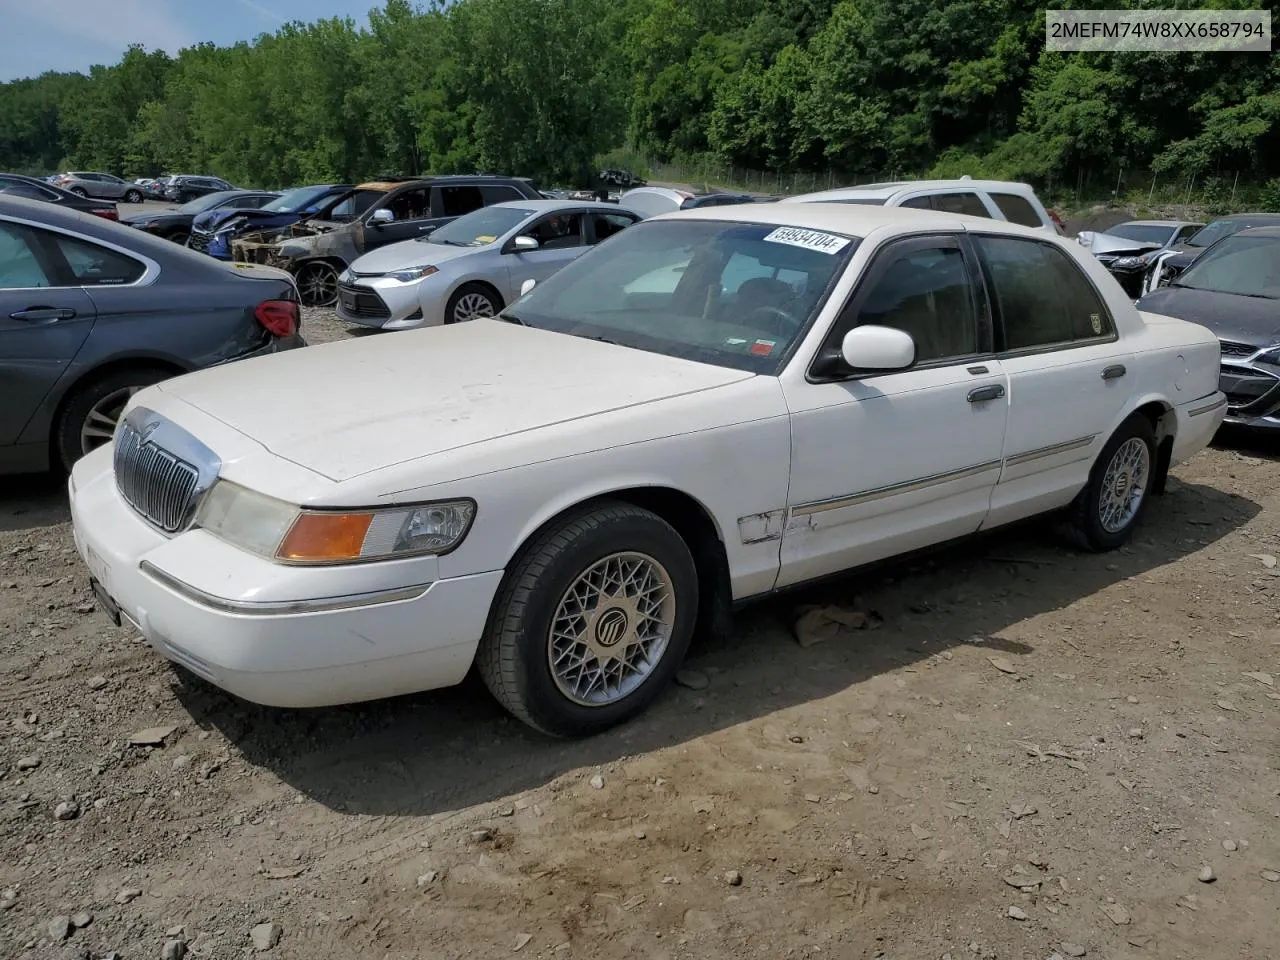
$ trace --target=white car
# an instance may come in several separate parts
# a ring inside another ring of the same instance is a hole
[[[783,198],[778,202],[789,203],[805,202],[840,203],[910,208],[996,219],[1022,225],[1056,236],[1062,233],[1029,184],[1014,182],[973,180],[968,176],[952,180],[899,181],[840,188]]]
[[[1087,548],[1114,549],[1128,538],[1170,467],[1204,448],[1224,418],[1217,338],[1202,326],[1138,312],[1104,268],[1079,244],[992,220],[834,204],[751,204],[668,214],[631,226],[528,292],[494,319],[324,345],[173,378],[134,395],[113,443],[79,460],[68,482],[76,542],[105,610],[134,624],[159,652],[215,684],[257,703],[300,707],[354,702],[458,683],[476,662],[490,689],[514,715],[553,735],[581,735],[606,728],[641,710],[675,674],[694,630],[723,630],[734,602],[1043,512],[1064,510]]]

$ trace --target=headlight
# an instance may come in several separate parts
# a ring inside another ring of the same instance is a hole
[[[348,284],[352,278],[350,267],[341,272],[338,278],[338,282],[344,284]]]
[[[438,268],[433,265],[420,265],[386,273],[386,277],[405,283],[417,281],[438,272]]]
[[[1145,266],[1148,262],[1147,258],[1143,256],[1127,256],[1119,258],[1113,262],[1112,266],[1121,269],[1134,269]]]
[[[218,481],[204,499],[196,519],[197,525],[231,544],[267,558],[288,564],[336,564],[446,553],[456,547],[466,535],[476,514],[474,501],[461,500],[366,510],[318,510],[303,508],[264,495],[225,480]]]

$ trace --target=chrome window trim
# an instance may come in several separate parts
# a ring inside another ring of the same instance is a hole
[[[1005,458],[1004,463],[1005,467],[1018,466],[1039,459],[1090,447],[1097,438],[1097,434],[1095,434],[1027,451]]]
[[[338,611],[417,599],[431,589],[431,583],[344,595],[318,598],[282,601],[236,601],[216,596],[186,583],[159,569],[149,561],[141,560],[139,570],[160,585],[201,606],[220,612],[236,615],[269,616],[283,616]]]
[[[56,285],[45,287],[16,288],[3,288],[7,290],[59,290],[72,289],[87,290],[132,288],[152,285],[160,277],[161,269],[159,263],[144,255],[110,242],[65,228],[6,214],[0,216],[0,222],[13,223],[31,229],[57,233],[82,242],[106,248],[143,264],[144,272],[136,281],[124,284],[86,284]]]
[[[892,496],[914,492],[941,484],[974,476],[1001,468],[1003,461],[998,459],[959,469],[856,493],[798,505],[791,508],[790,513],[791,517],[802,517],[869,502]]]

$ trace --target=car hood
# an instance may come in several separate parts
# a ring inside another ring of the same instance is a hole
[[[1139,241],[1102,232],[1082,232],[1079,236],[1088,240],[1088,248],[1094,255],[1105,254],[1139,254],[1159,249],[1161,245],[1157,243]]]
[[[194,223],[196,227],[212,232],[235,219],[251,223],[276,219],[278,225],[287,225],[290,221],[298,219],[299,214],[276,211],[265,211],[258,209],[218,209],[201,213],[196,216]]]
[[[1280,341],[1280,301],[1176,286],[1164,286],[1141,298],[1136,305],[1139,310],[1169,316],[1203,325],[1221,339],[1264,347]]]
[[[479,321],[320,345],[203,370],[163,382],[154,388],[197,409],[257,442],[275,455],[339,482],[395,465],[665,399],[717,388],[751,378],[753,374],[495,320]]]
[[[158,222],[166,220],[173,220],[190,219],[192,215],[179,213],[173,210],[134,214],[120,218],[120,222],[130,225],[139,225]]]
[[[351,273],[359,275],[379,275],[391,271],[424,264],[436,265],[462,257],[496,249],[492,244],[481,247],[463,247],[417,240],[407,240],[376,249],[357,258],[351,265]]]

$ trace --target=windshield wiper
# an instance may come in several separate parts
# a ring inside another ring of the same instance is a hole
[[[498,315],[498,319],[500,320],[518,325],[523,325],[528,326],[519,317],[513,314],[505,312],[503,312]]]
[[[441,240],[429,235],[423,239],[427,242],[438,243],[438,244],[464,247],[469,245],[457,241],[447,240]]]

